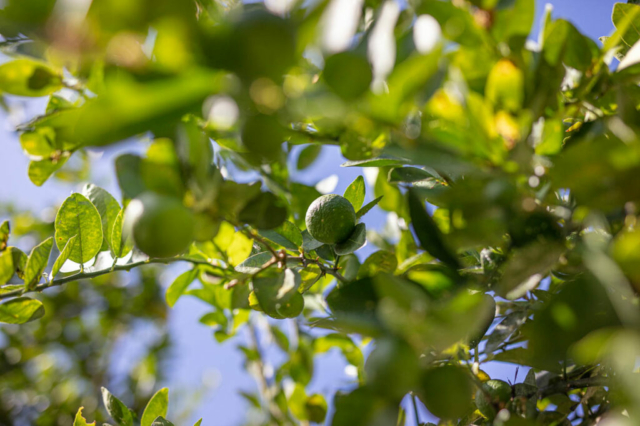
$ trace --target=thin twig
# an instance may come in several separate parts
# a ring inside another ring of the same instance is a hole
[[[167,264],[177,262],[188,262],[197,265],[204,265],[223,270],[218,266],[203,260],[176,257],[174,258],[155,258],[131,263],[123,265],[119,265],[90,272],[81,272],[48,282],[39,284],[31,289],[23,288],[0,294],[0,300],[23,295],[32,292],[41,292],[46,289],[62,285],[70,282],[87,279],[91,279],[117,271],[129,271],[135,267],[142,266],[149,264]]]
[[[607,377],[599,376],[594,376],[592,377],[584,378],[571,381],[564,381],[552,384],[541,389],[540,389],[538,393],[541,398],[559,393],[565,393],[575,389],[579,389],[587,387],[604,386],[609,386],[609,380]]]

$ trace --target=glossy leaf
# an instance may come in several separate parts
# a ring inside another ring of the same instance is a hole
[[[153,422],[151,425],[152,426],[174,426],[173,423],[172,423],[161,416],[158,416]]]
[[[102,223],[100,215],[97,209],[87,198],[80,194],[75,193],[65,200],[58,211],[55,222],[55,238],[58,249],[63,250],[70,238],[78,235],[78,239],[69,257],[70,260],[79,263],[85,263],[94,257],[101,249],[103,240],[102,229]]]

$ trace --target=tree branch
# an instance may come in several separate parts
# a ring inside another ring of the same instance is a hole
[[[587,387],[606,386],[610,383],[608,377],[598,376],[583,378],[570,381],[564,381],[552,384],[540,389],[538,393],[539,397],[544,398],[544,397],[559,393],[565,393],[575,389],[579,389]]]
[[[0,300],[18,296],[33,292],[41,292],[46,289],[62,285],[67,283],[86,279],[90,279],[116,271],[129,271],[136,267],[151,264],[166,264],[178,262],[188,262],[197,265],[205,265],[222,270],[222,268],[203,260],[176,257],[174,258],[154,258],[122,265],[118,265],[114,267],[110,267],[90,272],[81,272],[48,282],[42,283],[37,285],[31,289],[23,288],[0,294]]]

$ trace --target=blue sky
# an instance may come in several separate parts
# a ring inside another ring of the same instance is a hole
[[[242,356],[235,348],[237,341],[230,341],[222,345],[217,344],[210,329],[198,323],[199,317],[207,311],[203,303],[183,297],[171,312],[169,327],[174,337],[175,351],[167,383],[159,383],[158,387],[168,385],[175,397],[181,390],[199,387],[204,378],[217,384],[204,395],[199,406],[194,413],[194,420],[203,416],[205,425],[237,425],[246,417],[245,404],[237,390],[252,390],[256,387],[252,378],[243,371]],[[12,202],[19,207],[41,212],[47,207],[58,205],[73,191],[80,189],[76,186],[61,183],[52,179],[41,187],[34,186],[27,178],[28,160],[23,154],[13,129],[17,123],[34,114],[44,110],[44,101],[39,100],[26,105],[24,113],[9,117],[0,111],[0,183],[0,203]],[[553,16],[570,20],[585,34],[593,38],[608,34],[612,31],[611,12],[615,0],[557,0],[551,2],[554,7]],[[343,161],[337,149],[331,148],[324,151],[319,161],[303,174],[294,174],[295,179],[307,183],[314,183],[329,175],[336,174],[339,178],[335,192],[340,194],[362,170],[355,168],[340,168],[339,164]],[[316,377],[311,385],[312,390],[331,395],[336,388],[349,386],[350,378],[344,374],[345,364],[337,353],[331,353],[316,359]],[[122,144],[103,153],[98,151],[92,152],[94,172],[94,183],[114,192],[118,193],[113,168],[113,158],[123,151],[140,150],[141,144]],[[135,343],[151,336],[145,336],[146,330],[139,330],[140,336],[120,346],[123,361],[114,362],[114,370],[126,368],[128,359],[137,353]],[[486,369],[489,374],[496,377],[513,379],[513,369],[494,364]],[[367,216],[367,224],[369,228],[380,229],[384,226],[385,216],[378,212]],[[171,267],[163,275],[164,285],[168,285],[181,270]],[[544,3],[538,2],[536,14],[540,17],[544,9]],[[532,37],[537,37],[539,25],[537,18]],[[414,424],[410,416],[408,424]]]

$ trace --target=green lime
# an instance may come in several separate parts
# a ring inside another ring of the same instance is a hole
[[[172,257],[185,251],[194,238],[194,217],[191,211],[184,206],[179,199],[163,195],[149,192],[142,194],[128,205],[128,209],[133,217],[133,236],[136,246],[142,251],[151,257]]]
[[[475,400],[478,410],[489,419],[493,419],[499,410],[505,407],[506,404],[510,401],[512,393],[512,389],[509,384],[501,380],[495,380],[491,379],[482,384],[482,388],[477,390]]]
[[[341,196],[333,194],[318,197],[309,207],[306,214],[306,223],[307,229],[311,236],[318,241],[328,244],[336,244],[344,241],[350,236],[354,229],[356,224],[356,216],[355,211],[351,203],[345,198]]]
[[[304,308],[304,297],[299,293],[297,292],[292,295],[292,297],[285,303],[277,305],[276,309],[277,313],[286,318],[294,318],[300,315]]]
[[[365,366],[365,371],[368,385],[378,394],[392,398],[401,398],[415,387],[419,374],[419,360],[412,347],[404,341],[396,338],[384,338],[376,341],[376,346],[367,359]]]
[[[326,83],[337,95],[346,100],[351,100],[357,98],[367,91],[372,81],[372,72],[371,67],[365,56],[349,51],[345,51],[328,57],[325,61],[325,66],[323,72],[323,78]]]
[[[429,411],[434,415],[442,419],[452,420],[462,417],[472,411],[472,407],[473,385],[469,376],[469,373],[462,368],[454,365],[444,365],[446,366],[432,368],[426,371],[422,376],[419,394],[423,402]]]

